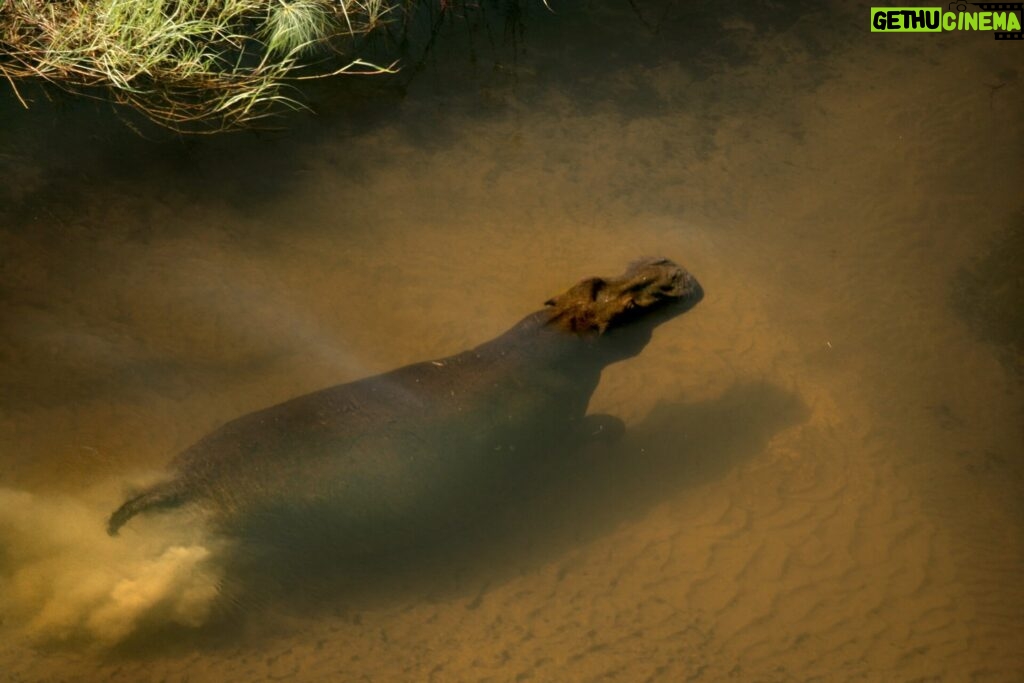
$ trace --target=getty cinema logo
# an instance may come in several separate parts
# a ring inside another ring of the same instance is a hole
[[[949,11],[944,11],[939,7],[891,8],[871,7],[871,32],[937,32],[958,30],[979,31],[992,31],[996,40],[1023,40],[1024,34],[1021,29],[1021,19],[1016,13],[1024,14],[1024,3],[970,3],[953,1],[949,5]]]

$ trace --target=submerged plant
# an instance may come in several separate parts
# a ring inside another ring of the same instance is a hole
[[[302,105],[281,92],[289,81],[348,73],[382,73],[392,71],[354,58],[341,67],[322,60],[314,65],[302,61],[314,48],[342,34],[350,39],[367,32],[379,22],[382,0],[59,0],[0,0],[0,75],[7,79],[17,94],[16,79],[37,77],[74,91],[105,88],[116,101],[134,106],[154,121],[176,130],[218,130],[243,126],[273,112],[276,104],[294,108]]]

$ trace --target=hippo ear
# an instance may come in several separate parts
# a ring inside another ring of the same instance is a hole
[[[604,280],[596,277],[583,280],[559,296],[551,298],[544,304],[550,308],[550,320],[562,327],[574,332],[584,332],[592,330],[603,332],[607,325],[607,321],[602,319],[597,310],[600,305],[595,303],[602,291],[606,289],[609,284]]]

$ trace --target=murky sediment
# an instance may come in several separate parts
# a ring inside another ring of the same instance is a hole
[[[5,634],[0,666],[14,680],[513,680],[1014,681],[1024,669],[1024,530],[1019,307],[1022,154],[1020,47],[969,34],[871,35],[866,10],[712,10],[702,4],[640,4],[641,18],[625,3],[527,15],[517,47],[480,48],[476,68],[458,59],[465,35],[443,40],[404,94],[317,92],[319,117],[295,120],[291,131],[183,141],[140,139],[94,106],[0,103],[0,198],[0,528]],[[209,535],[193,513],[153,517],[109,540],[102,525],[127,490],[153,477],[173,455],[228,419],[308,391],[471,347],[496,335],[583,276],[613,273],[645,253],[675,258],[700,278],[707,295],[699,307],[660,328],[643,355],[607,369],[591,410],[619,415],[630,428],[622,441],[551,466],[544,479],[451,545],[398,562],[305,579],[299,557],[265,600],[220,605],[214,590],[238,550]]]

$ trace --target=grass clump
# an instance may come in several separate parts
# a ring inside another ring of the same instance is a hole
[[[210,131],[241,127],[272,113],[278,106],[299,107],[298,102],[283,93],[289,81],[348,73],[372,74],[391,71],[357,59],[339,60],[341,40],[349,42],[375,28],[388,8],[379,0],[0,0],[0,73],[16,89],[17,79],[40,78],[76,92],[104,89],[118,102],[135,107],[155,122],[179,131]]]
[[[303,51],[311,47],[330,30],[332,17],[324,3],[319,0],[278,0],[271,2],[265,29],[267,50],[273,54],[285,55],[294,51]]]

